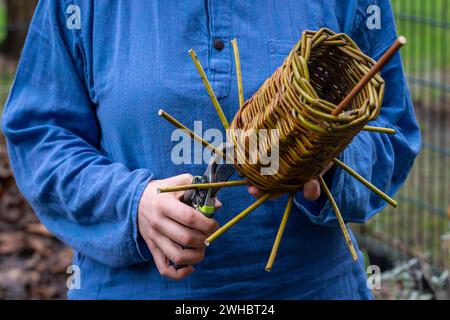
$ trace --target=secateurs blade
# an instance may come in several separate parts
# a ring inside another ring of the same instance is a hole
[[[184,195],[183,202],[198,210],[207,217],[211,218],[215,211],[215,201],[220,188],[211,188],[209,189],[196,189],[187,191]],[[225,182],[234,174],[235,170],[233,165],[225,163],[219,163],[223,160],[221,155],[216,154],[212,159],[205,172],[202,176],[195,176],[192,183],[197,184],[221,182]]]

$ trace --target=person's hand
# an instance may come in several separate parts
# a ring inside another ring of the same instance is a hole
[[[139,203],[138,218],[139,231],[147,244],[160,274],[169,278],[179,280],[187,276],[194,271],[193,264],[198,263],[204,259],[205,247],[204,240],[218,228],[218,223],[214,220],[206,217],[198,211],[180,201],[185,192],[158,193],[157,189],[164,186],[172,186],[190,184],[193,179],[192,175],[184,174],[166,179],[151,181],[146,188]],[[176,269],[169,261],[184,267]],[[216,207],[220,207],[220,203],[216,202]]]
[[[321,193],[321,189],[319,181],[316,179],[314,179],[309,181],[305,184],[303,188],[303,192],[305,199],[309,200],[310,201],[314,201],[318,199],[320,197]],[[248,186],[248,192],[256,198],[260,198],[261,196],[265,194],[265,192],[255,186]],[[321,175],[323,175],[332,167],[333,163],[331,162],[321,173]]]

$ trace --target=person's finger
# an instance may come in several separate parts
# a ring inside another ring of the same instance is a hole
[[[264,192],[255,186],[251,186],[253,185],[249,186],[248,186],[247,190],[249,191],[247,192],[256,198],[259,198],[264,195],[265,192]]]
[[[169,264],[169,260],[166,258],[162,252],[155,244],[151,239],[147,243],[151,252],[154,261],[159,273],[163,276],[169,278],[176,280],[180,280],[184,278],[196,270],[194,268],[191,264],[184,267],[179,269],[175,269],[174,267]]]
[[[201,248],[205,247],[204,242],[207,236],[204,233],[182,225],[175,221],[166,217],[161,217],[156,223],[151,226],[170,239],[181,245],[192,248]]]
[[[162,180],[160,181],[165,183],[163,184],[172,185],[184,185],[192,183],[193,177],[193,175],[187,173],[175,176],[173,176]]]
[[[215,208],[216,210],[221,209],[223,205],[221,201],[220,200],[216,198],[215,201]]]
[[[161,203],[160,207],[164,215],[184,225],[207,234],[210,234],[217,230],[218,226],[218,222],[213,219],[205,217],[203,214],[191,207],[179,201],[165,201]]]
[[[262,190],[255,186],[248,186],[248,193],[249,193],[253,196],[258,199],[259,198],[263,196],[266,192]],[[275,194],[270,197],[270,200],[275,200],[279,198],[283,194]]]
[[[319,182],[315,179],[309,181],[304,185],[303,190],[304,195],[305,199],[310,200],[308,201],[313,201],[317,200],[320,196],[321,191]]]
[[[187,248],[183,248],[179,245],[165,236],[161,234],[157,231],[153,229],[153,240],[156,245],[168,259],[177,265],[190,265],[198,263],[202,261],[204,257],[204,249]]]

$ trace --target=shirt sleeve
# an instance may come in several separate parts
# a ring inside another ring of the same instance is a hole
[[[137,223],[137,213],[139,200],[152,175],[147,169],[131,170],[121,163],[113,163],[99,151],[99,127],[86,78],[88,77],[80,30],[66,27],[69,15],[64,1],[48,0],[39,2],[20,61],[13,86],[3,114],[2,128],[7,140],[9,155],[18,186],[32,206],[43,223],[59,238],[77,251],[99,262],[112,267],[122,267],[149,259],[149,252],[138,232]]]
[[[375,126],[393,128],[398,132],[394,135],[362,131],[354,139],[338,158],[348,165],[365,178],[390,196],[394,196],[404,182],[420,149],[421,141],[419,128],[415,118],[412,102],[403,69],[400,54],[398,52],[391,61],[386,64],[382,70],[382,76],[386,83],[386,90],[381,110],[380,116],[369,124]],[[389,0],[379,1],[358,1],[359,5],[356,14],[352,37],[364,52],[376,60],[384,53],[397,38],[397,34],[392,10]],[[386,206],[387,203],[339,167],[335,167],[326,177],[327,184],[341,211],[342,216],[346,222],[353,222],[362,223],[366,221]],[[296,196],[296,203],[300,210],[308,216],[312,222],[322,225],[336,226],[338,222],[330,204],[322,193],[318,201],[310,202],[304,199],[303,195],[300,191]],[[366,11],[369,5],[377,5],[381,14],[381,29],[370,30],[366,25],[368,15]]]

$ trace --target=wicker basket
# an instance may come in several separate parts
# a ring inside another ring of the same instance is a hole
[[[306,182],[319,176],[322,170],[349,145],[353,138],[365,125],[379,114],[384,91],[384,82],[380,75],[376,75],[352,101],[345,111],[336,116],[332,115],[337,106],[364,75],[375,63],[371,58],[362,53],[355,43],[345,34],[337,34],[325,28],[316,32],[306,31],[283,63],[249,100],[238,110],[229,129],[254,130],[257,136],[260,129],[267,129],[271,134],[259,138],[260,153],[269,154],[274,135],[278,133],[279,145],[279,169],[271,175],[261,175],[261,170],[264,166],[256,154],[257,161],[252,163],[248,162],[249,145],[248,136],[235,133],[239,130],[228,130],[228,139],[235,147],[234,161],[236,169],[252,184],[263,190],[271,192],[283,192],[299,190]]]

